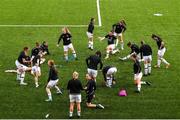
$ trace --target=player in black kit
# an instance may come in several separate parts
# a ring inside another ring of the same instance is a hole
[[[98,68],[98,64],[100,64],[100,69],[102,69],[103,65],[102,61],[101,60],[101,52],[99,51],[97,51],[95,55],[92,55],[87,58],[86,57],[86,62],[88,69],[87,70],[89,75],[93,77],[93,78],[96,82],[96,78],[98,73],[97,68],[98,70],[97,66]]]
[[[86,78],[87,82],[86,87],[84,88],[86,92],[87,96],[86,95],[87,101],[86,103],[87,107],[92,108],[96,108],[105,109],[103,108],[105,107],[100,104],[92,104],[92,99],[95,98],[96,84],[96,83],[93,79],[89,74],[86,74]]]
[[[94,27],[95,19],[93,18],[92,17],[88,26],[87,32],[86,32],[88,39],[88,48],[92,50],[93,50],[93,35]]]
[[[131,49],[131,50],[130,54],[125,57],[121,58],[120,56],[119,59],[124,61],[125,60],[129,59],[133,54],[136,54],[138,59],[139,59],[140,62],[140,50],[138,46],[139,45],[133,44],[135,43],[128,42],[127,46]]]
[[[115,49],[115,42],[117,39],[113,34],[111,31],[104,37],[99,37],[100,41],[105,40],[103,39],[107,39],[108,45],[106,48],[106,55],[105,59],[108,59],[109,57],[110,52],[112,54],[114,54],[120,51],[118,50],[120,49]]]
[[[170,63],[167,62],[163,57],[166,51],[165,45],[162,39],[158,36],[154,34],[152,34],[152,39],[156,41],[158,48],[157,59],[158,57],[157,63],[158,64],[154,66],[160,68],[161,61],[166,64],[166,68],[169,68],[170,64]]]
[[[151,74],[151,67],[152,55],[152,51],[151,47],[147,44],[146,45],[144,41],[141,41],[141,45],[140,49],[141,59],[145,60],[144,61],[144,75],[146,76]]]
[[[68,61],[68,50],[70,49],[72,52],[73,56],[77,61],[77,56],[75,50],[71,41],[72,37],[70,32],[68,28],[66,27],[62,29],[62,33],[63,32],[60,37],[58,41],[57,47],[59,47],[59,42],[60,44],[61,39],[63,39],[63,43],[64,53],[65,60]]]
[[[136,86],[136,92],[140,93],[141,89],[141,85],[144,84],[151,85],[151,83],[149,82],[143,81],[141,80],[143,75],[141,71],[141,66],[136,54],[133,54],[131,57],[132,61],[133,59],[134,64],[133,64],[134,78],[134,83]]]
[[[123,34],[126,30],[126,25],[125,20],[122,20],[120,21],[112,26],[112,27],[114,34],[118,39],[116,43],[116,48],[118,46],[118,42],[122,43],[121,44],[121,48],[123,51],[124,47],[124,43]]]

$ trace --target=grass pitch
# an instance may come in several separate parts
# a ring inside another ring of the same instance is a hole
[[[111,90],[102,86],[103,78],[100,71],[97,80],[97,90],[94,102],[103,104],[105,108],[104,110],[94,109],[89,109],[85,107],[85,101],[82,102],[82,118],[90,118],[94,119],[107,118],[180,118],[180,112],[179,75],[180,68],[179,63],[180,53],[179,55],[180,45],[179,39],[180,37],[180,21],[180,7],[179,9],[180,1],[178,0],[100,0],[101,13],[103,26],[99,28],[95,28],[95,50],[101,50],[105,54],[106,41],[100,42],[97,37],[106,35],[107,32],[111,29],[111,25],[124,17],[127,23],[127,30],[125,34],[125,45],[130,40],[140,45],[140,40],[144,39],[147,43],[151,45],[153,49],[153,65],[156,64],[156,58],[157,47],[155,42],[151,40],[150,36],[152,33],[156,33],[162,37],[166,44],[167,51],[164,57],[171,63],[171,67],[167,69],[162,65],[162,69],[152,69],[152,75],[148,77],[143,77],[143,79],[152,82],[152,86],[150,87],[143,86],[141,95],[134,93],[132,62],[128,61],[124,62],[118,61],[118,57],[127,55],[131,51],[127,47],[117,55],[111,56],[109,60],[103,60],[104,65],[112,65],[117,66],[118,70],[117,76],[117,83]],[[62,60],[63,56],[62,42],[59,49],[56,45],[60,32],[60,28],[20,28],[0,27],[0,54],[1,58],[0,63],[0,118],[31,118],[31,119],[35,118],[39,119],[44,118],[46,114],[50,114],[49,118],[67,118],[69,105],[68,94],[66,88],[67,83],[70,78],[73,71],[75,70],[80,73],[80,79],[85,86],[85,78],[86,68],[85,59],[89,54],[95,54],[87,49],[87,45],[86,28],[70,28],[73,38],[73,43],[78,55],[79,60],[67,63]],[[97,22],[96,0],[0,0],[0,25],[29,25],[33,24],[42,25],[87,25],[91,16],[95,17]],[[64,94],[60,96],[56,95],[53,89],[53,102],[49,103],[44,102],[47,96],[44,88],[48,77],[48,67],[46,63],[42,65],[42,76],[40,79],[40,86],[37,90],[34,86],[33,77],[27,73],[25,79],[28,83],[28,86],[19,86],[16,81],[16,74],[3,73],[5,69],[15,69],[15,64],[14,63],[19,53],[24,46],[34,47],[35,42],[41,42],[44,40],[48,41],[51,55],[46,57],[46,59],[54,59],[57,64],[62,66],[58,67],[60,79],[60,85],[64,90]],[[125,88],[128,93],[128,97],[118,97],[117,94],[120,88]],[[160,17],[152,15],[156,13],[160,13],[164,15]],[[83,93],[83,99],[85,99],[85,94]]]

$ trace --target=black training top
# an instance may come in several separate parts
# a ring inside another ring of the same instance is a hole
[[[106,75],[107,71],[112,67],[110,66],[105,66],[102,71],[104,75],[105,73]]]
[[[140,47],[141,59],[142,57],[143,56],[147,56],[152,55],[152,50],[150,46],[146,44],[145,44]]]
[[[54,67],[50,67],[49,72],[49,74],[48,81],[53,80],[57,80],[58,78],[58,73],[55,67],[53,66]]]
[[[40,48],[38,47],[34,47],[36,48],[33,48],[31,52],[31,56],[37,56],[39,54],[40,50]]]
[[[63,45],[69,45],[71,43],[71,39],[72,37],[70,33],[62,33],[58,41],[58,45],[60,42],[62,38],[63,40]]]
[[[113,30],[116,32],[114,33],[121,33],[125,31],[126,29],[126,27],[122,24],[116,23],[118,24],[114,24],[113,26]]]
[[[23,59],[25,59],[29,56],[26,56],[25,52],[23,51],[19,53],[21,54],[18,56],[18,62],[24,65],[25,65],[25,62],[24,64]]]
[[[80,80],[76,80],[72,79],[70,80],[69,81],[67,87],[68,91],[69,89],[70,94],[80,94],[82,89],[83,91],[84,89],[83,88]]]
[[[41,58],[40,55],[37,55],[33,58],[32,62],[33,66],[37,64],[40,66],[40,62]]]
[[[137,74],[141,72],[141,68],[140,63],[137,59],[134,63],[133,68],[134,70],[134,74]]]
[[[95,81],[91,79],[92,80],[88,80],[86,87],[87,87],[86,92],[88,95],[93,95],[95,93],[96,87],[96,82]]]
[[[87,58],[86,59],[86,63],[88,68],[90,69],[97,70],[98,64],[100,64],[100,69],[102,69],[103,65],[102,60],[101,62],[101,58],[96,55],[92,55]]]
[[[88,31],[87,29],[88,32],[93,33],[94,29],[94,23],[92,22],[90,22],[88,26]]]
[[[156,42],[159,50],[163,49],[164,47],[164,45],[162,45],[162,39],[158,37],[157,36]]]
[[[134,53],[139,54],[140,50],[138,46],[136,44],[132,44],[131,47],[131,53],[136,52]]]
[[[107,38],[108,42],[108,45],[115,44],[115,40],[118,39],[113,35],[109,35],[109,34],[104,37]]]

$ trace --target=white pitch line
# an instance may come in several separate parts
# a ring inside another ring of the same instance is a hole
[[[100,0],[95,1],[97,2],[97,9],[98,19],[99,27],[103,26],[102,25],[101,17],[100,10]]]
[[[15,27],[24,28],[28,27],[26,28],[30,27],[28,28],[32,27],[33,29],[33,27],[38,28],[53,28],[64,27],[68,27],[77,28],[82,27],[86,27],[89,25],[0,25],[0,27],[13,27],[11,28]],[[96,25],[94,26],[99,27],[99,25]]]

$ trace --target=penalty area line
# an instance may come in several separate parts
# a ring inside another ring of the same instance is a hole
[[[102,25],[101,17],[100,10],[100,0],[98,0],[96,1],[97,5],[97,9],[98,19],[99,27],[103,26]]]
[[[20,25],[16,24],[18,25],[0,25],[0,27],[7,27],[14,28],[12,27],[17,28],[54,28],[65,27],[78,28],[82,28],[80,27],[84,28],[82,27],[88,27],[88,25]],[[101,27],[99,25],[95,25],[97,27]]]

